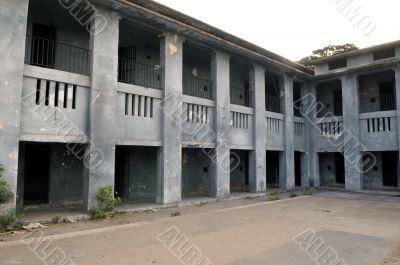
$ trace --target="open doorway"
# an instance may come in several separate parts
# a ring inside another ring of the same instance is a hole
[[[294,153],[295,165],[295,186],[300,187],[302,185],[301,180],[301,170],[302,172],[301,165],[301,152],[296,152]]]
[[[383,186],[388,187],[397,187],[398,185],[397,172],[397,164],[398,166],[397,159],[397,152],[382,152],[382,168]]]
[[[345,184],[345,171],[344,158],[343,154],[339,153],[335,153],[335,165],[336,169],[335,171],[336,179],[336,183],[339,184]]]
[[[49,175],[50,153],[50,145],[34,144],[27,144],[26,147],[25,171],[24,188],[24,204],[41,204],[48,203],[49,197]]]
[[[267,188],[278,188],[280,187],[279,174],[279,152],[275,151],[267,151],[266,154],[266,170]]]
[[[242,150],[231,150],[231,162],[230,185],[230,190],[233,192],[248,192],[249,190],[249,152]]]

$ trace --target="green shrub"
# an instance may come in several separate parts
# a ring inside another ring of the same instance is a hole
[[[294,192],[291,192],[289,196],[291,197],[289,198],[294,198],[298,196],[296,192],[292,191]]]
[[[102,187],[99,190],[98,194],[96,195],[96,199],[98,203],[98,207],[96,207],[92,208],[89,212],[91,219],[101,219],[106,217],[108,212],[110,212],[117,206],[121,203],[121,199],[117,196],[113,196],[113,188],[110,184],[106,186]]]
[[[90,218],[95,220],[98,219],[102,219],[106,217],[106,213],[104,209],[102,209],[99,207],[94,207],[96,208],[92,208],[89,212],[90,216]]]
[[[170,216],[172,217],[176,217],[181,216],[181,212],[177,211],[178,212],[171,212]]]
[[[0,200],[0,204],[8,202],[14,198],[14,195],[9,185],[5,181],[0,179]],[[4,173],[4,168],[1,164],[0,166],[0,178],[1,178]]]
[[[16,224],[17,226],[18,224],[18,217],[15,209],[13,209],[2,215],[0,215],[0,231],[6,231],[14,228]]]
[[[272,192],[268,193],[268,200],[271,201],[275,201],[279,200],[279,198],[278,193],[274,191],[275,192]]]
[[[303,192],[304,195],[309,196],[313,194],[313,189],[311,188],[306,188]]]
[[[57,224],[61,223],[62,220],[60,216],[55,216],[56,217],[53,217],[51,222],[53,223],[51,224]]]

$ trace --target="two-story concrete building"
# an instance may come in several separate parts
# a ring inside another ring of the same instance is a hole
[[[315,73],[282,57],[155,2],[139,0],[3,0],[0,21],[3,39],[0,43],[0,163],[6,167],[5,178],[17,196],[13,206],[46,205],[55,206],[75,205],[87,210],[95,205],[95,195],[101,186],[112,185],[126,203],[149,203],[169,204],[193,197],[227,198],[234,192],[262,193],[271,188],[290,190],[296,187],[343,186],[350,190],[398,188],[399,137],[397,88],[399,84],[400,41],[318,61]],[[373,161],[377,161],[365,172],[359,168],[364,160]]]

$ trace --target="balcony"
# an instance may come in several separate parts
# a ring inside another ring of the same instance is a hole
[[[231,104],[233,104],[247,107],[251,107],[250,100],[250,91],[248,88],[232,87],[231,85],[230,92]]]
[[[136,85],[149,88],[162,89],[161,80],[163,71],[161,67],[157,65],[156,66],[148,65],[140,63],[133,59],[129,59],[119,58],[118,73],[118,82]]]
[[[183,94],[191,96],[203,98],[207,99],[211,99],[213,98],[212,94],[212,81],[209,80],[196,77],[187,75],[183,75]]]
[[[273,96],[269,95],[266,95],[266,111],[278,113],[282,113],[282,108],[281,99],[278,97]]]
[[[25,64],[69,72],[86,75],[90,75],[90,67],[91,51],[87,49],[56,41],[35,36],[27,35],[26,39],[25,58]]]
[[[395,100],[394,95],[387,94],[389,95],[380,95],[379,98],[374,98],[376,97],[365,99],[360,99],[360,113],[368,113],[373,112],[388,111],[395,110]]]

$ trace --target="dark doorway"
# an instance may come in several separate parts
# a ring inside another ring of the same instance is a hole
[[[397,152],[382,152],[382,166],[383,182],[383,186],[393,187],[397,187],[398,183],[397,176],[397,164],[398,166]]]
[[[339,184],[345,184],[345,172],[344,168],[345,168],[344,162],[344,158],[343,154],[339,153],[335,153],[335,163],[336,169],[335,167],[336,177],[336,183]]]
[[[295,162],[295,186],[301,187],[301,153],[299,152],[295,152],[294,156]]]
[[[36,23],[33,23],[31,47],[32,50],[31,55],[31,65],[43,66],[49,68],[54,68],[55,50],[56,30],[54,27],[40,24]]]
[[[393,82],[383,82],[379,84],[380,102],[380,109],[381,111],[385,111],[394,110],[394,84]]]
[[[334,102],[334,115],[337,116],[341,116],[343,115],[342,106],[342,91],[340,90],[336,90],[333,92]]]
[[[128,196],[126,195],[128,191],[127,183],[124,183],[129,179],[124,176],[130,175],[129,174],[129,169],[128,165],[129,161],[129,157],[127,153],[127,149],[123,147],[117,147],[116,149],[115,166],[115,193],[124,201],[126,200]]]
[[[273,151],[267,151],[266,154],[266,169],[267,177],[266,175],[267,181],[267,187],[271,187],[275,188],[279,187],[279,152]]]
[[[247,192],[249,183],[249,152],[241,150],[232,150],[230,156],[231,166],[230,183],[230,187],[231,191],[236,192]]]
[[[46,145],[34,144],[27,144],[26,147],[25,170],[24,187],[24,204],[31,204],[46,203],[48,202],[49,184],[49,176],[50,154],[50,146]]]

